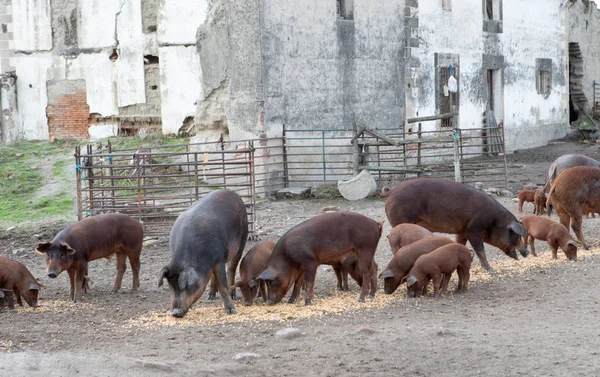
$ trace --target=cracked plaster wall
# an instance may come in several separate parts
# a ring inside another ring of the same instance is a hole
[[[483,55],[503,56],[504,62],[504,110],[502,120],[504,121],[507,151],[545,145],[551,140],[564,136],[568,128],[568,92],[566,74],[567,57],[566,38],[560,6],[561,0],[536,0],[525,2],[517,0],[503,0],[503,32],[498,34],[483,32],[482,0],[469,0],[465,1],[453,1],[451,11],[444,10],[438,2],[418,1],[419,46],[411,50],[411,59],[418,61],[413,82],[416,86],[406,90],[415,107],[408,117],[432,115],[436,112],[434,87],[435,78],[434,53],[452,53],[460,55],[460,94],[459,125],[461,129],[482,128],[482,114],[485,109],[487,94],[483,69]],[[552,93],[546,98],[536,92],[536,58],[552,58]],[[423,124],[423,130],[435,130],[436,122],[427,122]]]

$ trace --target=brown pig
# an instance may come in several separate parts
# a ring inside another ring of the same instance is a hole
[[[358,285],[362,287],[362,276],[360,273],[358,266],[358,258],[356,254],[352,253],[341,262],[332,264],[337,280],[337,286],[338,290],[345,291],[349,291],[348,282],[348,273]],[[377,289],[377,277],[378,267],[377,263],[373,260],[369,268],[371,277],[369,295],[370,297],[374,297]]]
[[[409,244],[419,240],[425,237],[434,235],[433,233],[426,229],[418,225],[414,224],[406,223],[396,225],[387,237],[390,244],[391,250],[394,255],[401,248]]]
[[[427,254],[420,256],[417,260],[406,278],[407,288],[407,293],[409,297],[419,297],[424,289],[432,279],[434,287],[434,297],[438,298],[442,294],[446,291],[452,273],[456,270],[458,275],[458,281],[457,292],[463,292],[467,290],[470,273],[470,268],[472,260],[472,255],[468,248],[463,245],[456,243],[452,243],[443,246]]]
[[[517,195],[518,199],[518,208],[519,212],[523,212],[523,206],[524,202],[527,202],[534,203],[535,191],[529,190],[520,190]]]
[[[274,241],[268,240],[260,243],[251,248],[242,259],[239,266],[240,275],[240,279],[235,283],[234,287],[240,287],[245,306],[251,306],[259,290],[262,297],[265,301],[267,300],[265,283],[257,279],[258,277],[265,269],[270,256],[275,246]]]
[[[117,276],[111,294],[116,294],[121,287],[122,279],[126,269],[126,260],[129,259],[133,275],[132,291],[138,290],[139,284],[140,254],[143,240],[143,229],[140,222],[129,216],[118,213],[109,213],[86,218],[69,226],[58,234],[52,241],[39,244],[36,250],[46,256],[47,271],[50,278],[55,278],[63,271],[67,271],[70,281],[70,291],[69,298],[78,303],[81,299],[81,292],[86,288],[88,263],[97,259],[109,257],[116,253]]]
[[[8,299],[8,305],[10,309],[14,308],[10,291],[14,293],[17,303],[22,306],[22,297],[30,307],[36,307],[37,305],[38,296],[41,286],[28,270],[26,266],[19,262],[6,257],[0,256],[0,287],[6,294],[8,290],[10,292],[6,295]]]
[[[554,161],[549,168],[548,175],[543,189],[544,193],[548,193],[554,180],[564,171],[569,168],[577,166],[591,166],[600,167],[600,162],[590,157],[584,155],[578,154],[567,154],[559,157]]]
[[[428,253],[446,244],[455,243],[449,238],[441,236],[430,236],[405,246],[398,250],[379,277],[384,279],[384,292],[387,294],[392,294],[411,270],[415,262],[420,256]]]
[[[534,214],[537,215],[541,215],[546,213],[546,203],[547,199],[546,192],[542,189],[538,189],[535,191],[534,198]]]
[[[525,235],[524,228],[511,212],[487,194],[461,183],[439,178],[418,178],[405,181],[391,191],[386,200],[385,209],[388,219],[393,227],[401,223],[411,223],[423,226],[431,231],[436,232],[456,234],[456,241],[463,244],[469,241],[475,250],[483,267],[493,274],[493,269],[489,264],[485,255],[484,242],[497,247],[510,257],[518,260],[517,249],[524,257],[529,254],[522,240]]]
[[[577,260],[577,243],[570,234],[568,228],[561,224],[555,222],[549,219],[537,216],[524,216],[521,220],[525,228],[526,232],[525,242],[530,244],[532,255],[537,256],[534,246],[535,239],[547,241],[551,249],[553,259],[557,259],[557,251],[560,246],[568,260]]]
[[[267,281],[268,293],[268,301],[270,305],[280,302],[298,276],[302,273],[306,287],[305,296],[305,305],[311,305],[314,294],[314,285],[318,264],[331,264],[343,261],[351,253],[356,253],[358,260],[358,269],[363,278],[359,302],[363,302],[369,288],[371,265],[381,234],[383,222],[379,223],[363,215],[352,212],[337,212],[324,214],[302,222],[286,232],[277,243],[268,263],[268,267],[258,278]]]
[[[581,227],[583,215],[591,212],[596,213],[600,211],[600,168],[593,166],[576,166],[565,170],[555,179],[548,195],[547,211],[550,216],[553,206],[556,210],[561,224],[568,228],[569,224],[585,249],[590,249],[585,241]]]

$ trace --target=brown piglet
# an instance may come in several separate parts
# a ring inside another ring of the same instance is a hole
[[[560,246],[568,260],[577,261],[577,243],[574,238],[570,235],[569,230],[563,225],[546,218],[535,216],[525,216],[521,219],[526,231],[525,243],[530,242],[532,256],[537,256],[534,246],[535,239],[547,241],[551,249],[553,259],[557,259],[557,251]]]
[[[446,291],[452,273],[456,270],[458,275],[458,283],[457,292],[463,292],[467,290],[470,273],[470,268],[472,260],[472,255],[468,248],[461,244],[453,243],[441,247],[427,254],[420,256],[406,278],[407,286],[407,293],[409,297],[419,297],[431,279],[434,286],[434,297],[438,298],[442,294]]]
[[[0,256],[0,287],[5,293],[8,299],[8,307],[14,310],[14,305],[12,301],[12,295],[10,291],[14,293],[17,303],[22,306],[22,297],[30,307],[36,307],[39,293],[41,286],[29,271],[26,266],[19,262],[6,257]]]
[[[547,199],[546,192],[542,189],[538,189],[535,191],[534,198],[534,214],[537,215],[541,215],[546,213],[546,203]]]
[[[394,293],[400,284],[410,271],[416,261],[420,256],[428,253],[444,245],[454,243],[450,238],[440,236],[427,237],[405,246],[398,250],[379,277],[384,279],[384,293],[389,294]]]
[[[425,237],[432,236],[433,233],[421,226],[415,224],[407,223],[403,223],[397,225],[392,229],[387,237],[390,244],[391,250],[394,255],[401,248],[407,245],[417,241]]]
[[[535,191],[529,190],[520,190],[517,195],[518,199],[518,208],[519,212],[523,212],[523,204],[526,202],[534,203]]]
[[[363,280],[358,267],[358,256],[352,252],[342,262],[332,263],[332,266],[336,275],[337,281],[337,288],[341,291],[349,291],[348,282],[348,276],[349,274],[361,288]],[[370,283],[369,296],[374,298],[377,288],[377,278],[378,266],[374,259],[369,266],[369,272],[371,276]]]
[[[240,288],[245,306],[251,306],[259,290],[262,297],[265,301],[267,300],[266,287],[264,282],[257,279],[259,275],[263,272],[267,265],[267,263],[275,246],[274,242],[270,240],[266,240],[256,245],[250,249],[242,259],[239,266],[240,276],[240,280],[237,281],[234,286]]]

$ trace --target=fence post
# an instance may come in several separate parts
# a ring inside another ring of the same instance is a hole
[[[116,193],[114,189],[115,186],[114,173],[112,157],[112,145],[110,141],[111,140],[108,140],[107,145],[108,154],[107,158],[109,165],[109,170],[111,186],[113,188],[111,196],[112,196],[112,211],[110,212],[116,212],[116,203],[115,199],[116,197]]]
[[[358,139],[358,128],[356,122],[353,127],[354,131],[354,138],[355,138],[353,142],[354,149],[353,156],[353,164],[352,162],[353,175],[355,176],[359,174],[360,156],[361,153],[359,144]]]
[[[457,127],[457,106],[452,103],[452,94],[451,92],[449,97],[450,101],[450,107],[452,110],[452,128],[454,159],[454,173],[456,182],[462,182],[460,162],[461,162],[461,156],[459,151],[459,147],[460,131]]]
[[[421,177],[421,170],[420,170],[422,159],[422,145],[421,141],[422,135],[422,123],[418,122],[417,135],[418,140],[417,149],[417,165],[419,168],[419,170],[417,174],[417,177]]]
[[[87,144],[87,160],[85,164],[86,166],[88,174],[89,200],[90,200],[89,205],[89,214],[92,215],[95,207],[94,179],[93,164],[93,149],[91,144]]]
[[[282,143],[283,161],[284,187],[289,187],[289,173],[288,169],[287,150],[287,140],[285,124],[283,124],[282,127]]]
[[[77,213],[78,221],[82,219],[82,191],[81,182],[82,178],[81,165],[81,151],[79,145],[75,149],[75,175],[76,179],[77,201]]]
[[[321,131],[322,135],[322,152],[323,170],[323,182],[326,182],[326,165],[325,148],[325,144],[324,131]]]

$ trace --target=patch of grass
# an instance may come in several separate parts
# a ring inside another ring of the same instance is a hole
[[[101,143],[104,147],[110,139],[113,149],[129,149],[146,148],[152,146],[178,146],[169,149],[169,151],[186,151],[186,146],[189,142],[189,138],[177,137],[170,135],[153,134],[144,138],[136,137],[123,137],[103,139],[95,143]]]
[[[52,175],[57,176],[64,176],[65,174],[65,170],[67,163],[67,161],[63,159],[55,161],[55,162],[52,167]]]

